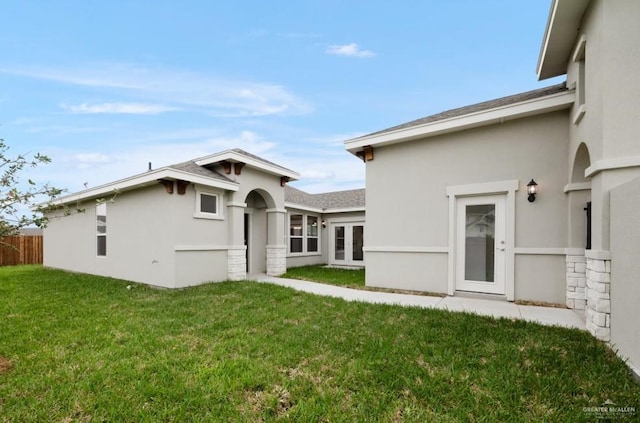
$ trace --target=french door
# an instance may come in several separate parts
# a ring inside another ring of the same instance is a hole
[[[488,195],[484,196],[457,198],[456,215],[456,290],[505,295],[506,249],[505,241],[506,233],[506,195]]]
[[[353,223],[331,223],[331,229],[329,259],[329,264],[341,265],[360,266],[364,265],[363,245],[364,229],[364,225],[361,223]]]

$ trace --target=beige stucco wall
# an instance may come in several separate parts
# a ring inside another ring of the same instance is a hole
[[[107,206],[107,257],[96,257],[96,214],[94,201],[88,201],[81,205],[86,212],[52,219],[45,231],[44,264],[47,266],[100,275],[108,276],[165,287],[179,287],[210,281],[226,280],[226,264],[227,226],[224,219],[216,220],[193,218],[196,207],[196,186],[188,186],[185,195],[167,194],[163,186],[154,184],[140,189],[119,194]],[[224,191],[200,187],[204,192],[219,193],[222,205],[224,205]]]
[[[592,165],[604,164],[607,168],[611,163],[602,162],[607,161],[640,157],[640,119],[638,115],[640,108],[640,86],[636,78],[640,71],[640,55],[634,54],[640,34],[640,2],[633,0],[623,0],[613,1],[593,0],[583,18],[576,40],[586,36],[585,68],[586,90],[586,111],[582,119],[576,124],[569,122],[570,142],[568,161],[570,166],[579,144],[584,142],[588,147]],[[640,175],[640,169],[636,167],[623,173],[615,170],[605,170],[592,176],[592,249],[608,251],[609,247],[609,190]],[[570,87],[577,79],[577,65],[569,57],[567,80]],[[574,115],[578,112],[575,106],[570,115]]]
[[[447,254],[440,251],[448,247],[449,221],[449,201],[445,191],[450,186],[518,179],[520,184],[515,206],[515,248],[565,248],[567,241],[567,195],[562,191],[568,179],[566,160],[568,152],[568,111],[559,111],[547,114],[426,139],[377,148],[374,160],[367,163],[367,208],[365,240],[366,248],[382,249],[389,248],[420,249],[434,253],[367,252],[367,285],[446,292]],[[544,255],[532,255],[526,258],[519,258],[521,269],[534,263],[549,270],[554,276],[548,279],[553,286],[544,286],[531,274],[521,271],[519,284],[540,288],[516,290],[516,298],[564,303],[563,289],[555,287],[556,282],[564,287],[564,268],[559,272],[557,263],[565,257],[550,258]],[[526,185],[532,177],[539,185],[539,195],[534,203],[527,202]]]
[[[611,323],[611,342],[621,355],[627,358],[637,371],[640,371],[640,327],[638,323],[638,306],[640,302],[640,263],[638,256],[640,245],[640,188],[640,177],[611,191]]]
[[[179,197],[166,194],[164,187],[158,184],[132,192],[123,193],[117,196],[113,202],[107,204],[107,257],[96,257],[96,213],[94,201],[87,201],[79,206],[86,211],[63,217],[52,217],[44,233],[44,265],[74,271],[114,277],[161,286],[172,287],[174,283],[173,277],[175,273],[174,251],[175,227],[172,215]]]

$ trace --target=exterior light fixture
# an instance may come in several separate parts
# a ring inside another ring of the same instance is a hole
[[[533,202],[535,201],[535,197],[537,193],[537,185],[538,185],[532,178],[531,181],[527,184],[528,200],[529,202]]]
[[[327,221],[323,220],[321,221],[321,225],[323,229],[326,228],[326,222]]]

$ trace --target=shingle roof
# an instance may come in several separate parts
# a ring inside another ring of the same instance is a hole
[[[234,182],[234,181],[221,174],[217,172],[198,165],[192,161],[184,162],[168,166],[170,168],[183,171],[197,175],[211,178],[216,179],[227,182]]]
[[[563,83],[539,89],[500,98],[471,105],[449,110],[408,122],[382,130],[365,135],[359,138],[367,137],[421,125],[429,123],[470,114],[535,99],[567,91],[566,82]]]
[[[310,194],[286,184],[285,189],[285,201],[291,203],[325,210],[329,209],[352,208],[361,207],[365,207],[365,189],[359,189],[331,192],[316,194]]]

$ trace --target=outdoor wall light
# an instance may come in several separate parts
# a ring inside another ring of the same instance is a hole
[[[529,202],[533,202],[535,201],[535,197],[537,193],[537,185],[538,185],[533,179],[527,184],[528,200]]]
[[[321,223],[323,229],[326,228],[326,221],[324,220],[322,220]]]

